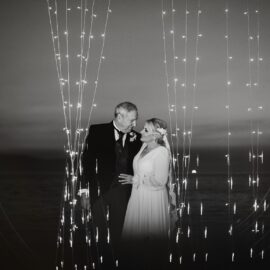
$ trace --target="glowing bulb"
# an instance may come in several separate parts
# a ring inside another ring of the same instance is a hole
[[[253,256],[253,249],[251,247],[250,252],[250,258],[254,257]]]
[[[236,214],[236,203],[234,203],[233,209],[233,213]]]
[[[228,231],[230,235],[232,235],[233,229],[232,225],[230,225],[229,231]]]
[[[188,239],[190,236],[190,227],[188,226],[187,235]]]

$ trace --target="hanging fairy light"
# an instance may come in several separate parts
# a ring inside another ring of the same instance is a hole
[[[109,14],[112,12],[110,6],[110,0],[107,1],[107,8],[105,12],[104,27],[100,35],[102,40],[98,61],[98,66],[94,82],[88,80],[86,74],[92,48],[91,44],[94,40],[93,27],[97,15],[94,11],[95,5],[95,0],[92,0],[91,11],[88,17],[88,0],[82,0],[76,4],[69,0],[62,1],[54,0],[47,0],[48,11],[54,55],[62,103],[64,118],[64,129],[67,139],[67,145],[65,148],[67,156],[66,176],[67,178],[64,189],[63,195],[64,201],[62,206],[59,231],[57,244],[62,251],[57,252],[58,258],[57,266],[63,268],[62,263],[69,254],[65,255],[65,239],[69,244],[71,250],[76,249],[74,238],[75,231],[79,228],[75,217],[77,205],[77,194],[81,195],[81,191],[76,189],[81,186],[80,177],[82,170],[80,160],[83,145],[82,140],[86,138],[81,136],[90,123],[93,108],[96,107],[95,97],[99,83],[99,78],[101,69],[101,65],[105,60],[104,50]],[[84,93],[87,87],[93,87],[94,94],[89,111],[88,121],[86,126],[82,128],[82,116]],[[71,51],[76,49],[71,47],[71,37],[79,38],[79,49],[75,54],[78,60],[79,78],[72,82],[71,70],[76,68],[71,68]],[[91,210],[87,213],[82,210],[81,217],[81,224],[85,229],[85,242],[89,247],[86,253],[89,254],[91,243],[91,233],[87,228],[93,227],[88,223],[92,223],[91,214]],[[70,17],[72,12],[80,18],[80,29],[78,35],[72,35],[70,28]],[[74,98],[71,94],[71,86],[76,86],[77,94],[77,101],[71,100]],[[95,237],[99,242],[98,228]],[[89,198],[89,187],[86,194]],[[87,24],[90,28],[87,34]],[[78,265],[73,264],[75,268]],[[95,264],[91,266],[94,268]],[[72,255],[72,261],[74,260]]]
[[[200,21],[200,16],[202,12],[200,8],[200,0],[198,0],[198,5],[196,15],[197,26],[196,29],[196,43],[195,56],[189,62],[188,53],[188,17],[190,13],[188,9],[188,1],[186,1],[186,6],[184,12],[185,20],[184,33],[182,37],[184,41],[184,56],[181,63],[180,58],[176,52],[176,37],[179,35],[175,26],[175,17],[178,13],[173,0],[170,1],[169,13],[165,8],[164,0],[162,3],[162,9],[161,13],[162,21],[162,33],[164,57],[163,61],[165,69],[166,88],[168,105],[169,119],[169,125],[171,138],[172,152],[172,158],[174,166],[174,176],[177,181],[176,189],[178,198],[179,220],[179,228],[178,232],[182,230],[183,222],[183,212],[190,216],[190,205],[188,201],[186,204],[186,196],[188,188],[189,176],[191,157],[192,131],[194,118],[194,113],[198,108],[196,101],[196,91],[198,87],[197,79],[198,65],[200,58],[198,54],[198,45],[199,39],[203,36],[199,29]],[[194,58],[194,66],[193,81],[190,83],[193,88],[192,104],[188,104],[187,99],[188,75],[188,65],[193,63]],[[177,97],[180,90],[183,92],[183,99],[181,106],[182,110],[178,109],[178,102]],[[177,65],[182,63],[184,66],[184,71],[180,77],[177,71]],[[189,129],[187,126],[188,107],[191,107],[191,121]],[[183,119],[181,129],[178,123],[180,114],[183,114]],[[182,138],[182,155],[179,154],[180,140]],[[187,233],[188,239],[190,236],[192,227],[188,226]],[[176,243],[180,243],[179,238],[181,233],[176,233]],[[168,56],[167,51],[171,48],[171,60]],[[168,31],[166,29],[166,20],[169,24]],[[168,45],[170,41],[171,46],[170,48]],[[171,20],[169,23],[169,15]],[[171,63],[171,68],[168,67]],[[170,69],[171,74],[168,73]],[[186,211],[183,210],[187,207]]]

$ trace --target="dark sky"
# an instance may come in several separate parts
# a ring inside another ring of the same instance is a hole
[[[55,64],[46,1],[38,0],[9,0],[1,4],[0,14],[1,48],[0,53],[1,65],[0,88],[0,140],[0,151],[12,150],[17,151],[28,149],[62,149],[66,139],[63,130],[63,115]],[[111,121],[114,106],[121,101],[130,100],[138,105],[140,117],[137,129],[141,128],[145,119],[155,116],[168,120],[168,109],[163,58],[163,49],[161,15],[161,0],[112,0],[111,8],[112,12],[109,20],[104,53],[106,59],[102,66],[99,85],[96,98],[97,107],[92,118],[93,123]],[[260,3],[260,55],[263,59],[260,66],[260,76],[259,87],[254,87],[252,101],[246,84],[249,80],[248,55],[247,17],[243,14],[247,6],[247,0],[228,0],[229,12],[230,54],[233,58],[230,63],[231,99],[231,141],[233,145],[249,144],[249,121],[251,116],[255,127],[259,126],[263,133],[261,137],[262,144],[269,144],[270,126],[269,116],[270,50],[270,5],[268,0],[250,1],[250,32],[254,39],[251,43],[251,57],[255,58],[257,54],[255,3]],[[193,129],[195,146],[211,146],[226,145],[227,134],[226,95],[226,58],[225,19],[224,11],[226,1],[216,0],[201,0],[200,32],[204,35],[199,40],[198,52],[199,58],[196,103],[199,109],[196,113]],[[183,89],[178,87],[178,108],[184,105],[191,109],[191,96],[194,67],[197,0],[190,0],[188,22],[188,74],[188,92],[186,102],[183,97]],[[176,54],[180,60],[176,64],[179,81],[183,80],[184,41],[181,37],[184,33],[184,25],[185,1],[175,1],[175,22]],[[76,26],[79,22],[78,10],[73,9],[71,23]],[[106,1],[100,0],[98,13],[101,22]],[[256,82],[256,62],[251,65],[252,82]],[[248,114],[247,110],[251,103],[254,109],[253,114]],[[166,27],[166,31],[168,43],[171,37],[169,33],[170,27]],[[184,116],[179,108],[180,127]],[[71,39],[75,41],[77,33],[74,29]],[[265,108],[259,112],[256,108],[261,105]],[[173,50],[169,49],[167,52],[169,57]],[[75,58],[76,50],[71,44]],[[187,113],[187,124],[191,114]],[[96,33],[100,33],[97,24]],[[94,49],[99,47],[97,42]],[[77,66],[72,64],[75,71]],[[167,4],[171,1],[164,0]]]

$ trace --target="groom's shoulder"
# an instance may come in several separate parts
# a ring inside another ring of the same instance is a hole
[[[112,123],[101,123],[99,124],[94,124],[89,127],[89,133],[91,130],[91,133],[98,133],[102,132],[102,133],[107,131],[111,129],[112,127]]]
[[[140,147],[142,143],[140,139],[141,139],[141,133],[138,132],[134,130],[133,129],[130,135],[133,139],[134,137],[133,141],[134,140],[136,145],[139,147]]]

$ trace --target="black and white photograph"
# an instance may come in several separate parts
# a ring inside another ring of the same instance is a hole
[[[270,261],[270,4],[267,0],[10,0],[1,2],[0,15],[1,51],[0,104],[0,270],[156,270],[269,269]]]

